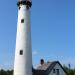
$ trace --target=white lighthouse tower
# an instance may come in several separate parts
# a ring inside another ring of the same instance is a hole
[[[15,55],[14,70],[14,75],[32,75],[32,55],[31,40],[31,34],[30,19],[30,9],[32,5],[32,1],[30,0],[18,0],[18,4],[17,2],[18,8],[18,15],[17,30],[16,42]]]

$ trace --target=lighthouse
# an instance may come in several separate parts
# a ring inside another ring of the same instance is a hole
[[[31,39],[31,33],[30,18],[30,9],[32,5],[32,1],[30,0],[18,0],[17,4],[18,8],[18,15],[17,28],[16,43],[15,54],[14,69],[14,75],[32,75],[32,54]]]

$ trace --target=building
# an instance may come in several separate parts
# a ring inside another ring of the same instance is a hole
[[[59,62],[60,61],[56,61],[50,62],[48,61],[47,63],[43,61],[45,60],[41,59],[40,64],[36,69],[33,69],[33,75],[69,75],[67,73]]]
[[[16,42],[15,53],[14,68],[14,75],[32,75],[32,53],[31,38],[31,30],[30,15],[30,9],[32,5],[32,1],[30,0],[18,0],[17,4],[18,8],[18,16],[17,27]]]

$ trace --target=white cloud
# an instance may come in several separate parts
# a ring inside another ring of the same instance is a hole
[[[37,55],[39,53],[37,51],[33,51],[32,54],[33,55]]]

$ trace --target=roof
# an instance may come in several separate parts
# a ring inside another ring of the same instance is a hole
[[[59,62],[60,61],[55,61],[51,62],[48,62],[41,65],[36,68],[38,69],[34,69],[33,75],[48,75],[52,70],[57,63],[58,63],[63,70],[66,74],[67,75],[69,75],[67,73]]]
[[[48,69],[48,67],[52,66],[56,63],[50,62],[46,62],[48,63],[45,63],[37,67],[37,70],[44,70]]]

